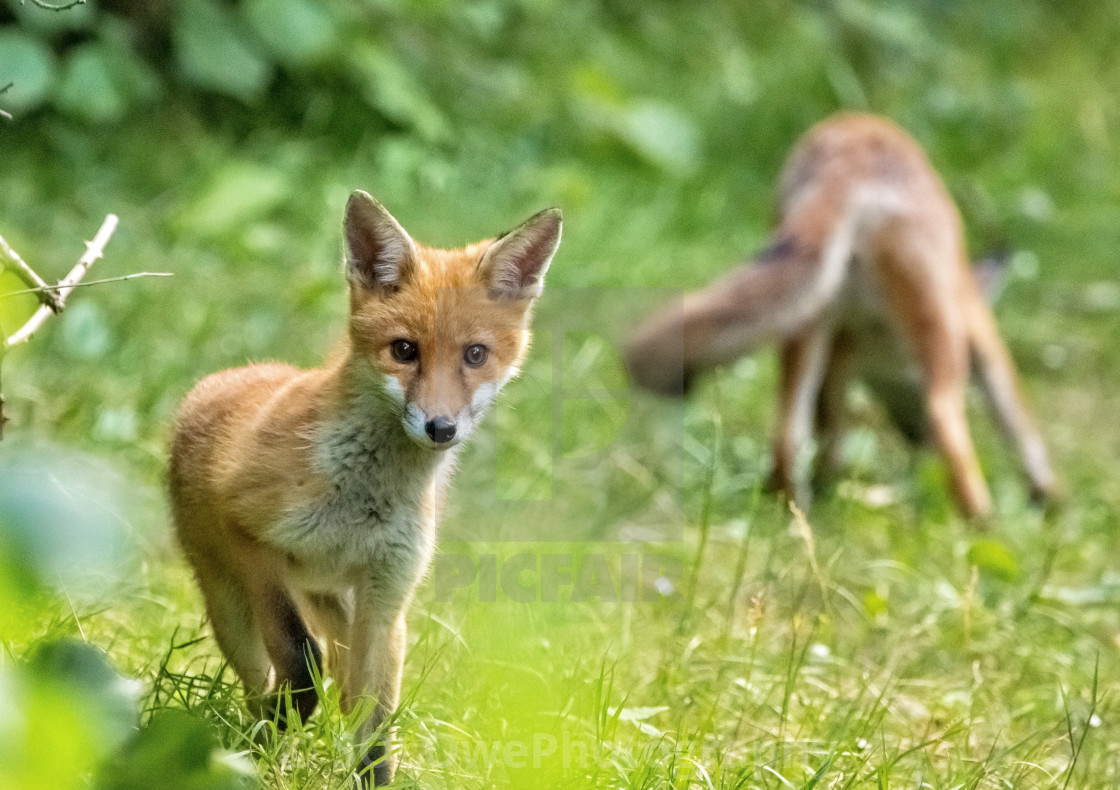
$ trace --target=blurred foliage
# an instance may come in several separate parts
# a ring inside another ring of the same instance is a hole
[[[73,641],[52,641],[39,644],[26,661],[14,667],[0,666],[0,702],[8,713],[3,728],[4,747],[0,747],[0,786],[30,790],[49,790],[80,787],[82,778],[87,775],[128,736],[135,723],[139,691],[138,684],[127,682],[112,668],[103,652],[84,643]]]
[[[43,624],[64,598],[77,622],[76,610],[92,593],[113,587],[125,558],[125,531],[121,516],[133,508],[121,480],[98,461],[56,448],[19,442],[16,454],[0,455],[0,649],[0,707],[6,712],[0,724],[0,787],[24,790],[64,790],[89,786],[88,779],[96,771],[100,790],[163,787],[220,790],[251,787],[245,765],[221,752],[208,724],[186,713],[169,711],[152,718],[139,732],[142,685],[121,675],[103,650],[84,641],[42,633]]]
[[[226,117],[240,105],[260,121],[277,120],[307,130],[335,129],[335,133],[403,132],[425,145],[455,146],[480,135],[511,134],[520,146],[608,144],[678,176],[692,173],[747,141],[770,157],[780,157],[793,134],[838,106],[886,111],[924,139],[933,133],[973,156],[989,155],[1028,130],[1040,103],[1030,79],[1038,68],[1060,68],[1068,52],[1111,71],[1115,5],[1077,0],[1054,10],[1044,3],[1025,3],[1010,13],[1001,4],[979,0],[928,0],[907,4],[853,0],[793,4],[774,0],[692,6],[673,2],[510,0],[412,2],[408,0],[192,0],[152,2],[93,0],[60,14],[17,0],[0,3],[0,83],[15,83],[3,104],[23,116],[44,108],[93,124],[114,124],[172,99],[187,97],[208,117]]]
[[[38,625],[19,604],[28,604],[49,593],[72,595],[82,601],[111,585],[128,554],[130,541],[116,512],[127,495],[122,479],[100,459],[48,445],[38,446],[9,437],[0,456],[0,596],[12,605],[0,607],[0,637],[9,642],[23,643],[37,635]]]
[[[246,790],[256,785],[249,764],[220,752],[220,745],[209,724],[186,712],[171,709],[157,713],[147,725],[100,769],[95,786],[98,790],[148,790],[155,787],[174,787],[178,790]]]

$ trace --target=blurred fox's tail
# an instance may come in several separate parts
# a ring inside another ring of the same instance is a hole
[[[635,332],[627,348],[628,367],[636,384],[666,394],[683,395],[692,376],[705,368],[740,357],[764,344],[794,334],[816,318],[835,298],[847,276],[856,233],[856,214],[852,212],[823,235],[808,223],[784,222],[767,248],[748,263],[710,285],[663,308]]]

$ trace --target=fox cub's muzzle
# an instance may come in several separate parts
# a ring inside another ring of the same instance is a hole
[[[444,416],[440,416],[428,420],[425,425],[425,430],[429,438],[434,442],[438,444],[445,444],[453,440],[456,434],[456,423],[451,419]]]

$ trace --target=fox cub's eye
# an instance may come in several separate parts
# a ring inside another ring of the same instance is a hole
[[[478,367],[485,363],[488,357],[488,348],[481,344],[474,344],[467,347],[464,352],[464,359],[467,364],[472,367]]]
[[[403,363],[407,363],[415,361],[418,357],[419,351],[417,345],[409,340],[401,339],[397,339],[392,342],[390,347],[393,358],[397,361]]]

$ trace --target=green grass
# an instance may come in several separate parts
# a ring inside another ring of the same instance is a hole
[[[281,738],[250,718],[203,620],[201,601],[170,534],[161,483],[168,425],[177,401],[201,375],[256,359],[316,365],[341,332],[346,302],[338,255],[341,209],[350,188],[372,190],[420,241],[454,246],[509,228],[546,204],[565,208],[565,234],[540,310],[532,359],[461,460],[436,568],[413,604],[401,712],[401,787],[448,788],[1110,788],[1120,780],[1120,477],[1120,362],[1116,267],[1117,122],[1110,4],[1076,19],[1030,5],[1010,20],[979,3],[961,5],[955,17],[853,1],[829,10],[758,5],[758,27],[657,12],[644,33],[662,49],[647,52],[614,28],[563,38],[579,51],[583,72],[554,76],[563,46],[542,47],[525,72],[560,103],[527,125],[500,112],[490,128],[473,112],[460,143],[425,146],[398,129],[358,134],[345,111],[341,129],[238,111],[177,100],[119,129],[95,130],[46,116],[5,128],[0,233],[49,279],[66,272],[106,212],[119,213],[122,225],[91,277],[169,270],[175,277],[118,283],[76,293],[66,314],[4,359],[3,384],[11,420],[0,452],[11,465],[33,458],[68,472],[41,478],[58,501],[93,502],[86,488],[110,479],[110,499],[96,510],[119,551],[99,563],[72,559],[55,573],[66,592],[22,597],[0,584],[0,600],[18,601],[1,620],[7,672],[52,637],[77,637],[105,651],[118,671],[139,681],[143,719],[170,707],[203,717],[227,751],[248,754],[265,788],[348,787],[353,746],[328,678],[322,710]],[[771,351],[708,376],[685,405],[626,392],[612,344],[640,312],[678,289],[700,285],[763,244],[775,171],[798,130],[838,106],[867,106],[900,119],[922,140],[963,208],[974,252],[1006,239],[1018,253],[997,312],[1066,491],[1061,505],[1044,514],[1028,507],[1016,464],[977,403],[970,416],[998,512],[986,534],[955,516],[938,460],[905,447],[864,392],[854,392],[846,472],[800,522],[762,490],[776,399]],[[696,164],[681,169],[584,120],[580,105],[552,82],[599,86],[609,76],[609,95],[653,97],[681,107],[702,143]],[[482,573],[455,590],[448,571],[521,564],[526,602]],[[0,321],[9,332],[27,303],[0,300]],[[694,52],[697,35],[720,45]]]

